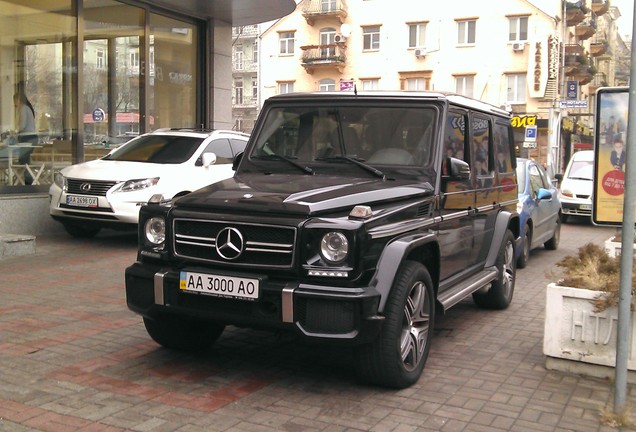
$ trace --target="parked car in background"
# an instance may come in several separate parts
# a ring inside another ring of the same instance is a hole
[[[592,199],[594,172],[594,151],[590,150],[575,152],[571,158],[566,168],[564,175],[556,178],[561,180],[559,191],[559,198],[561,202],[562,213],[561,214],[561,221],[566,222],[569,216],[580,216],[591,217],[592,205]]]
[[[49,191],[50,199],[50,215],[62,224],[68,233],[77,237],[93,237],[103,228],[123,228],[137,224],[141,205],[146,204],[151,196],[159,194],[168,199],[185,195],[204,186],[231,177],[233,173],[232,166],[233,158],[245,149],[249,135],[235,131],[190,129],[161,129],[132,139],[113,151],[103,158],[66,167],[55,175],[55,180]]]
[[[523,158],[517,158],[518,203],[517,208],[519,215],[521,234],[521,240],[516,249],[517,267],[522,269],[526,266],[531,250],[542,245],[547,249],[552,250],[557,249],[560,240],[561,218],[561,205],[558,195],[558,191],[542,166],[535,161]]]

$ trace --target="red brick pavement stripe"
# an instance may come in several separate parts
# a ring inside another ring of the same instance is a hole
[[[88,420],[73,416],[61,414],[9,400],[5,399],[0,399],[0,418],[12,422],[31,427],[44,432],[70,432],[74,431],[91,432],[125,432],[125,429],[115,427]]]

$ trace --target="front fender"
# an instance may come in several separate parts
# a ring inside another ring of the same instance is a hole
[[[411,252],[416,249],[430,243],[437,243],[437,236],[433,233],[423,233],[410,235],[394,240],[385,247],[379,259],[376,271],[371,280],[370,287],[374,287],[380,295],[379,313],[383,312],[389,295],[398,271],[402,263]]]

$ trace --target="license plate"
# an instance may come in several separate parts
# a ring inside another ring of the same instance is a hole
[[[258,279],[237,277],[222,275],[206,274],[190,272],[180,272],[180,289],[184,291],[193,292],[222,297],[251,300],[256,300],[259,296],[260,280]]]
[[[84,207],[98,207],[98,197],[81,196],[71,195],[66,195],[66,204],[71,206]]]
[[[582,210],[591,210],[591,205],[587,204],[584,204],[579,206],[579,208]]]

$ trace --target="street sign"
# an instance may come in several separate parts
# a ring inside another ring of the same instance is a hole
[[[576,100],[578,96],[578,85],[579,85],[578,81],[576,81],[570,80],[572,81],[567,81],[567,84],[566,99],[571,100]]]
[[[94,122],[101,122],[105,120],[105,112],[101,108],[97,108],[93,110],[92,114],[92,118]]]
[[[528,142],[536,142],[537,136],[537,126],[526,126],[525,131],[525,141]]]
[[[533,149],[537,148],[537,145],[536,141],[531,141],[533,142],[528,141],[524,141],[522,145],[523,147],[524,148]]]
[[[560,103],[560,107],[561,109],[570,108],[588,108],[588,101],[586,100],[561,100]]]

